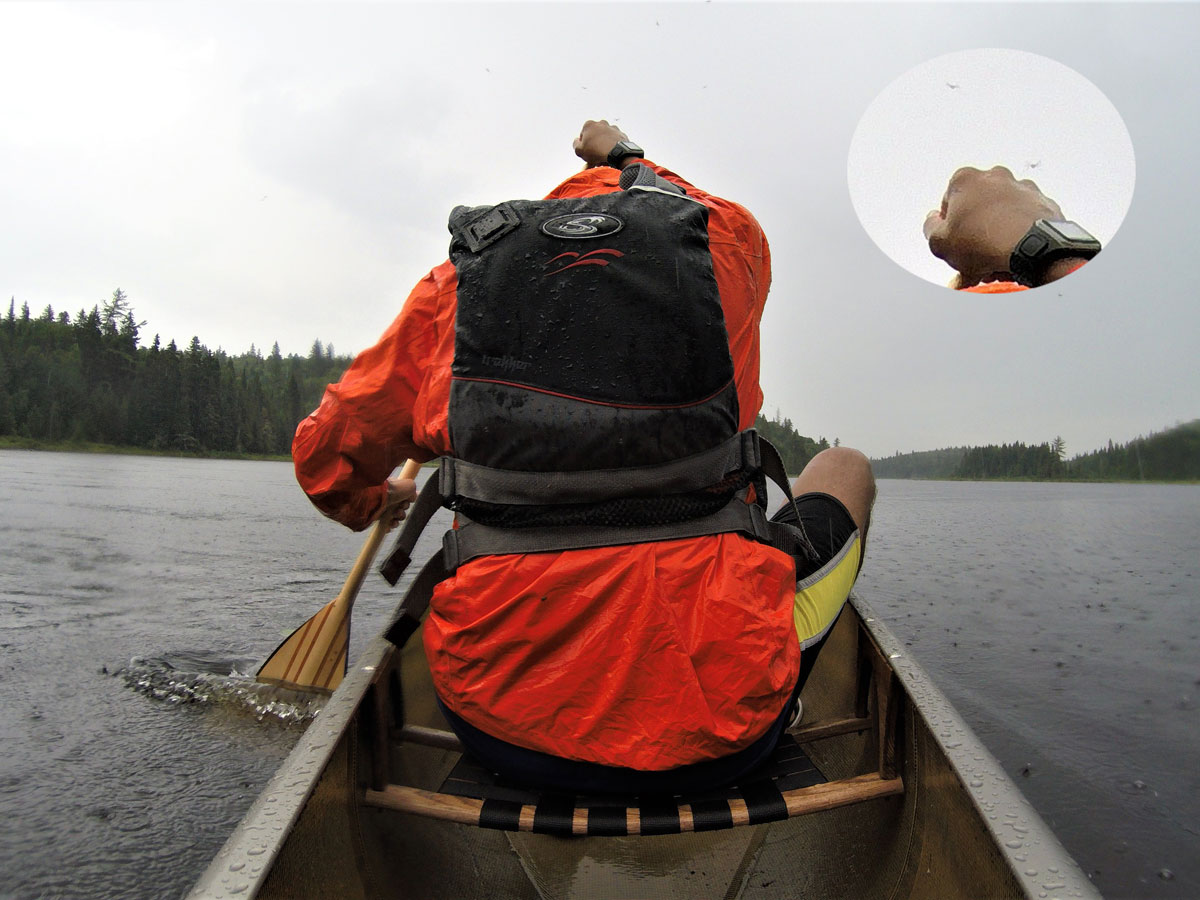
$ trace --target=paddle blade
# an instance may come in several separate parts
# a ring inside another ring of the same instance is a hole
[[[351,607],[389,526],[392,515],[380,515],[361,551],[339,595],[288,637],[271,655],[257,673],[258,680],[294,689],[332,693],[341,682],[347,669]],[[410,458],[401,469],[400,479],[414,479],[421,465]]]
[[[298,690],[332,693],[343,679],[347,665],[347,651],[349,640],[349,605],[339,597],[328,604],[285,639],[258,670],[256,680]]]

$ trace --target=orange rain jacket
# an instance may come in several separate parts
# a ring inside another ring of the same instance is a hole
[[[761,737],[781,712],[798,675],[800,650],[791,621],[796,571],[789,555],[736,533],[617,547],[484,557],[467,562],[435,589],[423,634],[436,691],[449,708],[482,731],[514,744],[566,758],[655,772],[732,754]],[[448,412],[455,333],[456,271],[447,261],[422,278],[379,343],[359,355],[338,384],[329,386],[318,409],[299,425],[292,448],[298,480],[319,510],[355,529],[365,529],[386,499],[385,479],[407,456],[422,460],[455,453],[449,439]],[[769,248],[758,223],[746,209],[697,189],[666,169],[646,163],[709,207],[709,244],[733,359],[741,430],[752,426],[763,399],[759,385],[759,325],[770,282]],[[547,199],[590,196],[618,190],[618,170],[598,166],[569,177]]]
[[[970,287],[959,289],[965,292],[984,293],[988,294],[999,293],[1005,293],[1029,290],[1030,288],[1017,282],[999,281],[976,284]]]

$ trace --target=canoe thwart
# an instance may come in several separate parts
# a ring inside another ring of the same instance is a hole
[[[366,791],[365,805],[470,825],[510,831],[536,832],[560,836],[612,836],[666,834],[707,831],[771,822],[902,793],[905,789],[901,778],[884,779],[877,772],[832,782],[828,782],[781,792],[768,781],[748,786],[735,797],[688,801],[680,798],[678,803],[651,802],[632,807],[618,805],[610,798],[605,805],[580,806],[574,798],[546,795],[535,805],[506,800],[470,798],[390,784],[382,791]]]
[[[510,831],[527,831],[563,836],[579,835],[608,836],[697,832],[770,822],[903,792],[900,778],[885,779],[875,772],[829,783],[790,734],[782,739],[770,761],[755,771],[753,781],[740,786],[676,796],[569,795],[543,791],[503,779],[481,767],[465,754],[437,792],[392,784],[365,793],[365,804],[465,824]]]

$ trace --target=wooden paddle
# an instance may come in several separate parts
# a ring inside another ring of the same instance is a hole
[[[350,619],[354,601],[382,541],[389,529],[387,517],[381,516],[374,526],[339,594],[280,644],[258,671],[256,680],[293,689],[332,693],[341,682],[347,669]],[[400,472],[400,478],[415,478],[421,464],[409,459]]]

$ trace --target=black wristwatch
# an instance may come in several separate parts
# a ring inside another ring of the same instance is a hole
[[[608,166],[615,168],[621,168],[621,161],[630,156],[634,156],[640,158],[644,158],[645,154],[641,147],[627,140],[621,140],[616,143],[608,155],[606,161]]]
[[[1101,244],[1097,239],[1073,221],[1040,219],[1036,221],[1018,243],[1011,255],[1009,265],[1012,273],[1032,286],[1044,284],[1044,275],[1050,264],[1057,260],[1069,257],[1091,259],[1101,251]]]

